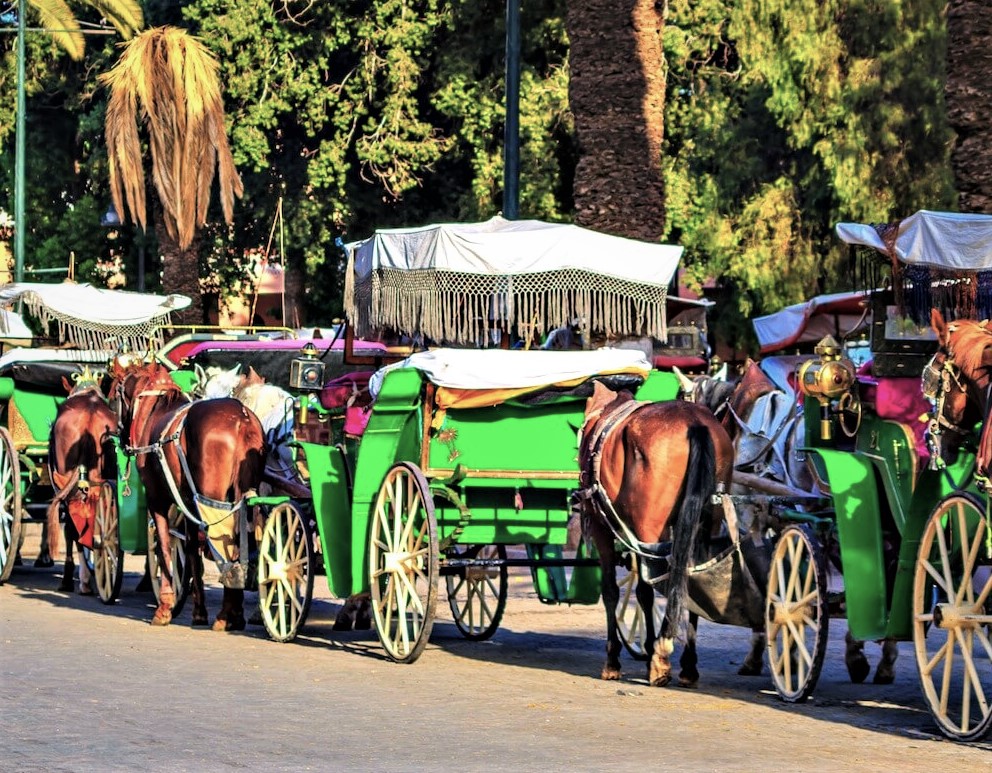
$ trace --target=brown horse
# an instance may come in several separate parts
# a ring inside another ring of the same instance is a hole
[[[647,624],[645,649],[653,652],[648,668],[649,684],[662,687],[671,680],[670,656],[686,604],[688,568],[700,558],[700,544],[705,545],[712,529],[712,497],[719,485],[729,487],[733,464],[733,448],[729,437],[708,408],[683,401],[637,403],[629,392],[616,393],[595,381],[593,395],[587,400],[584,423],[580,431],[580,464],[583,492],[580,502],[584,534],[597,546],[602,572],[602,595],[607,614],[607,655],[601,678],[620,679],[620,643],[615,616],[619,595],[616,579],[617,541],[639,554],[646,570],[637,586],[637,597]],[[698,681],[695,635],[698,616],[690,613],[679,683],[691,687]],[[661,565],[668,563],[667,606],[660,633],[653,630],[654,583],[661,578]],[[666,561],[660,543],[668,534],[672,545]]]
[[[72,387],[63,379],[70,396],[59,406],[49,437],[48,463],[55,496],[47,509],[47,530],[49,551],[52,556],[58,555],[60,514],[65,516],[66,555],[60,590],[69,591],[73,589],[74,564],[72,546],[77,543],[80,555],[80,595],[92,595],[89,569],[82,555],[83,547],[92,548],[101,535],[95,535],[96,507],[103,482],[117,479],[116,456],[112,439],[118,432],[118,418],[108,404],[100,388],[102,373],[91,373],[88,368],[74,377],[76,383]]]
[[[928,430],[928,443],[933,464],[949,462],[962,442],[974,436],[975,425],[988,415],[990,386],[992,382],[992,332],[987,321],[958,320],[947,323],[940,312],[935,309],[931,311],[931,324],[941,347],[924,369],[922,386],[924,394],[935,403],[935,412]],[[992,461],[992,443],[986,422],[979,443],[976,473],[988,476]]]
[[[266,451],[259,419],[236,399],[228,398],[190,402],[165,367],[153,361],[115,370],[115,390],[121,400],[122,430],[129,453],[134,455],[145,491],[148,510],[158,534],[159,563],[163,567],[158,606],[151,621],[154,626],[170,624],[175,596],[170,553],[164,547],[170,544],[168,512],[173,503],[185,514],[187,532],[186,549],[193,582],[193,626],[208,624],[202,573],[201,540],[218,562],[224,587],[223,605],[213,626],[214,630],[243,630],[245,626],[243,562],[247,559],[246,551],[245,500],[261,481]]]

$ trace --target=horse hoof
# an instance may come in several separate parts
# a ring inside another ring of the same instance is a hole
[[[167,626],[171,623],[172,619],[171,612],[161,612],[161,610],[157,610],[151,621],[151,626],[158,626],[162,627]]]
[[[68,582],[62,582],[59,586],[59,591],[64,592],[71,593],[74,589],[74,585],[71,580]]]
[[[609,681],[615,681],[620,679],[622,675],[622,671],[618,668],[604,667],[601,674],[601,679]]]
[[[858,658],[847,663],[848,672],[852,683],[861,684],[866,679],[870,672],[870,666],[866,658]]]
[[[671,681],[671,674],[665,674],[663,675],[657,676],[649,679],[649,682],[652,687],[664,687],[668,685]]]
[[[745,663],[738,670],[737,674],[743,676],[760,676],[762,673],[762,665],[758,664],[757,666]]]
[[[683,688],[692,689],[698,688],[698,676],[694,679],[687,678],[680,675],[678,681],[679,686]]]
[[[94,591],[90,587],[86,585],[81,585],[79,591],[79,595],[84,596],[94,596]]]
[[[212,630],[217,631],[229,632],[238,631],[244,631],[246,624],[244,617],[241,617],[236,619],[230,620],[216,619],[212,627]]]
[[[891,685],[894,681],[894,674],[888,673],[882,673],[877,671],[872,682],[878,685]]]
[[[54,562],[52,558],[47,556],[40,556],[35,560],[34,565],[35,568],[50,568],[54,566]]]
[[[209,623],[208,619],[206,615],[199,616],[194,614],[191,621],[191,627],[206,627]]]

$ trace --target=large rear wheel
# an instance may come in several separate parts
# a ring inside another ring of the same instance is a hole
[[[383,481],[373,507],[369,541],[369,566],[372,609],[379,637],[390,658],[398,662],[412,663],[420,656],[428,641],[435,619],[438,584],[438,544],[434,504],[428,485],[418,466],[404,462],[391,467]]]
[[[829,616],[825,557],[819,542],[810,528],[804,525],[790,525],[780,535],[772,555],[766,599],[766,630],[769,665],[775,687],[781,698],[790,703],[805,702],[814,689],[822,668],[828,635]]]
[[[94,539],[92,554],[94,578],[99,599],[105,604],[115,603],[120,594],[123,577],[123,552],[120,545],[118,509],[114,485],[109,482],[103,482],[100,487],[100,492],[96,504]]]
[[[292,502],[275,505],[266,517],[259,549],[257,578],[258,582],[259,604],[262,621],[270,638],[280,643],[294,639],[306,620],[311,605],[314,581],[313,568],[313,539],[309,522]]]
[[[963,741],[976,741],[986,736],[992,726],[992,556],[989,544],[991,531],[986,503],[969,494],[956,494],[945,499],[937,506],[927,522],[921,538],[914,578],[913,601],[913,641],[924,698],[941,732],[948,738]]]
[[[175,600],[172,610],[173,619],[181,613],[191,588],[191,568],[188,563],[186,548],[186,538],[177,508],[173,505],[169,511],[168,518],[170,526],[170,543],[168,547],[174,574],[173,581]],[[159,539],[154,523],[150,523],[148,534],[148,566],[152,589],[156,602],[159,603],[162,571],[159,559]]]
[[[19,460],[11,436],[5,428],[0,427],[0,584],[8,579],[12,571],[21,534],[21,485]]]
[[[449,559],[466,559],[480,563],[454,568],[445,578],[449,606],[456,626],[465,638],[478,641],[489,639],[498,629],[507,601],[508,582],[507,555],[505,545],[475,545],[466,547],[462,550],[455,549],[448,554]]]

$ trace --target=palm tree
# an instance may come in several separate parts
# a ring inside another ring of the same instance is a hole
[[[132,219],[145,231],[147,224],[145,174],[139,124],[146,127],[151,159],[152,180],[158,195],[155,221],[163,267],[163,290],[187,294],[194,302],[179,320],[193,325],[203,322],[196,235],[205,223],[215,171],[219,182],[223,215],[228,224],[232,223],[234,198],[243,196],[243,184],[234,165],[225,130],[225,119],[216,59],[198,39],[175,27],[166,26],[146,30],[127,43],[117,64],[100,78],[111,89],[104,128],[108,149],[111,190],[116,211],[123,213],[125,200]]]
[[[41,25],[62,48],[75,60],[82,60],[84,52],[85,44],[84,34],[76,17],[66,0],[27,0],[27,6],[33,9],[40,21]],[[80,0],[81,4],[87,5],[97,10],[108,21],[113,25],[124,39],[129,39],[144,26],[143,12],[140,3],[136,0]]]
[[[662,236],[665,219],[665,194],[662,170],[666,68],[662,45],[662,33],[667,13],[668,0],[567,0],[566,25],[570,43],[569,101],[574,116],[579,155],[573,187],[577,223],[587,227],[631,238],[656,241]]]

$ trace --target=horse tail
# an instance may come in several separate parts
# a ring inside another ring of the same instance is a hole
[[[668,619],[672,638],[676,636],[686,603],[688,573],[690,562],[693,557],[696,537],[705,509],[710,506],[712,496],[716,489],[716,462],[714,446],[709,430],[704,425],[694,424],[688,430],[689,451],[684,492],[681,507],[672,529],[672,550],[670,564],[666,615]]]
[[[79,468],[73,468],[64,479],[66,481],[56,489],[52,500],[47,509],[47,528],[49,553],[54,559],[58,554],[60,546],[59,538],[60,514],[61,504],[75,488],[79,480]],[[55,473],[52,478],[55,484]]]

